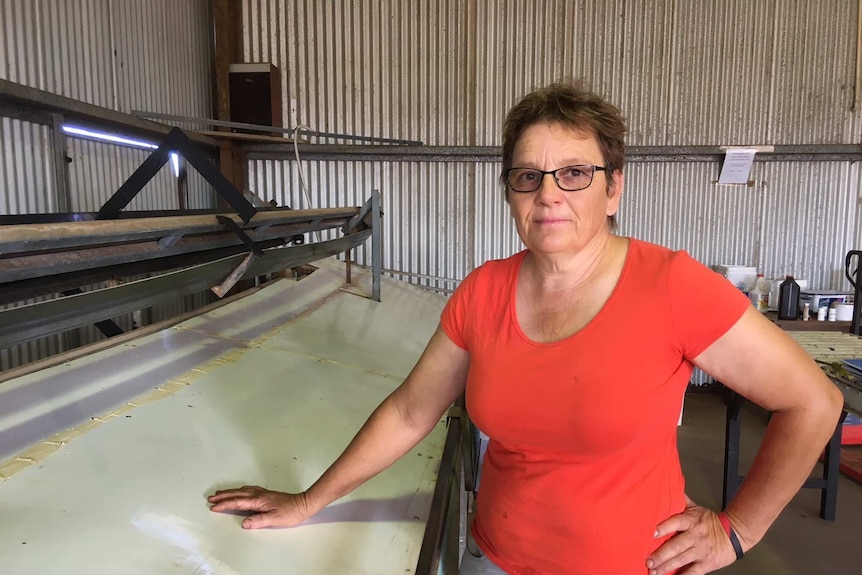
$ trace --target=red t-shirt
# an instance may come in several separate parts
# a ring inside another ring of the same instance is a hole
[[[508,573],[522,575],[645,575],[645,559],[665,540],[652,537],[657,524],[685,508],[684,485],[676,444],[676,429],[683,397],[696,357],[737,322],[750,301],[727,281],[686,254],[632,239],[619,282],[603,308],[583,329],[562,341],[547,343],[532,342],[519,328],[514,307],[517,279],[526,251],[504,260],[491,261],[470,273],[452,296],[442,314],[441,325],[452,341],[471,354],[466,392],[467,410],[478,427],[490,437],[481,477],[473,535],[488,557]]]

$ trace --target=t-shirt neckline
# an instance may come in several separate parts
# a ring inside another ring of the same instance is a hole
[[[531,339],[522,329],[516,313],[516,301],[518,280],[529,249],[525,249],[516,255],[519,259],[513,267],[510,278],[510,296],[508,304],[509,317],[515,331],[527,344],[538,347],[552,347],[572,341],[588,331],[592,330],[594,326],[606,312],[607,308],[613,304],[627,277],[633,254],[633,250],[638,244],[637,239],[626,237],[629,242],[628,249],[623,267],[615,286],[607,300],[595,316],[580,329],[574,333],[559,340],[548,342],[539,342]]]

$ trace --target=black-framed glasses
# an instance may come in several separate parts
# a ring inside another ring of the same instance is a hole
[[[584,165],[572,165],[549,171],[544,171],[531,168],[510,168],[506,173],[506,179],[509,186],[515,192],[529,193],[535,191],[540,187],[545,175],[551,174],[559,188],[565,191],[577,191],[587,188],[591,185],[595,171],[607,171],[606,166]]]

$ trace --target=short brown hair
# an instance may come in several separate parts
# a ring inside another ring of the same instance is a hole
[[[597,140],[609,176],[618,170],[622,170],[625,160],[625,145],[624,140],[627,130],[624,119],[619,109],[592,91],[581,81],[567,81],[555,83],[534,91],[522,98],[508,113],[503,128],[502,170],[500,180],[508,195],[506,172],[512,167],[514,148],[522,133],[529,127],[540,122],[558,123],[567,127],[592,134]],[[616,229],[616,216],[608,216],[608,222],[611,229]]]

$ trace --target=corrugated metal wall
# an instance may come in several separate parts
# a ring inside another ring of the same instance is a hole
[[[16,82],[126,113],[138,110],[212,118],[212,82],[211,9],[209,0],[147,0],[0,0],[0,78]],[[0,117],[0,214],[19,214],[57,211],[50,129],[42,126]],[[97,210],[147,156],[147,151],[72,138],[68,138],[69,176],[73,210]],[[92,328],[0,352],[0,369],[7,369],[68,348],[72,339],[84,343],[100,338]],[[174,209],[179,207],[177,180],[167,165],[128,209]],[[188,177],[189,208],[214,207],[214,192],[194,171]],[[151,315],[161,318],[171,310],[187,310],[209,299],[201,294],[196,301],[167,302]],[[129,316],[117,320],[126,329],[131,325]]]
[[[316,130],[419,140],[430,145],[499,145],[502,118],[517,98],[533,87],[564,77],[583,77],[622,108],[630,123],[629,145],[733,145],[847,143],[858,142],[860,113],[852,112],[857,2],[850,0],[798,0],[793,2],[733,0],[484,0],[411,2],[407,0],[243,0],[245,60],[271,62],[281,68],[285,100],[296,100],[298,120]],[[769,277],[793,272],[821,288],[847,288],[842,272],[844,252],[862,244],[858,211],[859,177],[854,164],[844,162],[756,163],[752,174],[753,186],[717,186],[719,167],[715,162],[629,164],[620,232],[688,251],[707,264],[730,263],[759,266]],[[487,258],[505,256],[520,248],[497,184],[498,164],[301,162],[312,175],[313,206],[355,204],[372,189],[381,189],[387,211],[386,267],[456,279]],[[295,203],[300,200],[294,162],[254,161],[249,167],[249,180],[259,194]],[[291,125],[290,106],[285,106],[285,125]]]
[[[209,0],[170,1],[104,0],[36,0],[30,1],[0,0],[0,78],[9,80],[126,113],[138,110],[201,117],[212,117],[212,77],[211,16]],[[40,211],[57,211],[50,157],[49,131],[6,118],[0,126],[0,144],[5,152],[0,170],[0,181],[4,186],[0,208],[3,213],[26,213],[31,210],[18,211],[22,206],[39,206]],[[70,138],[70,171],[73,205],[90,206],[113,193],[140,162],[141,152],[133,149],[80,142]],[[160,178],[150,202],[163,208],[177,208],[176,179]],[[195,174],[189,177],[189,196],[202,207],[213,205],[213,195],[204,181]],[[8,166],[25,165],[44,176],[38,179],[27,178],[25,172],[10,173]]]

